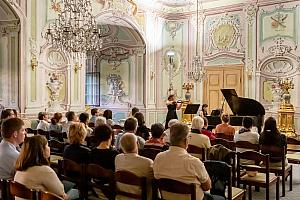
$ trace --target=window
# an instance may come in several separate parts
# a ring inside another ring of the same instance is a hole
[[[87,61],[86,65],[87,67],[86,73],[85,96],[85,101],[86,105],[96,106],[100,106],[100,73],[96,64],[97,63],[92,61],[94,61],[93,58],[88,58]]]

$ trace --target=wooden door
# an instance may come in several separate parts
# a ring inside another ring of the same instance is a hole
[[[243,97],[243,66],[217,66],[215,67],[208,67],[206,68],[207,74],[207,78],[204,83],[204,103],[206,103],[210,106],[208,107],[209,113],[214,109],[221,108],[224,100],[224,98],[222,94],[220,89],[235,89],[239,97]],[[228,105],[225,100],[224,106],[223,108],[225,112],[230,113],[231,113],[231,111]]]

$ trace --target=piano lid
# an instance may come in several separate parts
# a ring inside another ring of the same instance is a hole
[[[238,97],[237,93],[236,93],[235,89],[221,89],[221,91],[226,100],[234,115],[243,116],[252,116],[265,115],[265,110],[261,103],[253,99]]]

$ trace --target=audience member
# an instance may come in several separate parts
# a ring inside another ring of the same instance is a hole
[[[151,199],[151,180],[153,177],[153,167],[152,169],[153,162],[151,159],[140,156],[138,155],[137,136],[132,133],[125,133],[122,137],[120,141],[120,144],[122,149],[124,153],[117,155],[115,161],[116,171],[125,170],[131,172],[140,177],[146,177],[147,179],[147,195],[147,199]],[[132,192],[133,193],[137,193],[139,192],[138,188],[130,186],[124,185],[118,185],[118,183],[117,182],[117,186],[123,190]]]
[[[4,109],[3,111],[2,109],[1,116],[1,121],[7,119],[11,118],[15,118],[16,116],[13,109]]]
[[[62,132],[66,132],[68,136],[69,132],[69,127],[76,122],[78,122],[78,119],[75,113],[76,112],[70,111],[68,111],[65,115],[67,119],[67,122],[63,123],[62,126]]]
[[[68,145],[65,149],[63,154],[63,158],[72,160],[76,162],[77,163],[88,163],[89,161],[90,151],[91,150],[82,144],[85,142],[86,133],[87,135],[86,130],[84,124],[80,123],[75,123],[71,125],[69,129],[69,137],[70,145]]]
[[[196,199],[203,199],[204,195],[203,191],[207,191],[211,189],[211,181],[203,163],[197,158],[188,154],[186,150],[188,146],[188,138],[189,130],[188,126],[182,123],[176,123],[170,127],[170,141],[171,145],[169,150],[159,153],[156,157],[153,164],[154,176],[157,179],[166,178],[175,180],[189,184],[190,183],[194,183],[197,185],[196,190]],[[190,195],[182,195],[171,193],[167,193],[168,199],[179,199],[181,200],[190,199]]]
[[[131,117],[127,119],[126,120],[124,124],[124,131],[119,133],[116,138],[116,143],[115,145],[116,149],[121,149],[120,145],[120,141],[122,137],[125,133],[131,133],[135,134],[137,129],[137,122],[136,118]],[[143,149],[144,148],[145,140],[141,137],[136,135],[138,143],[138,147],[139,149]]]
[[[207,109],[208,111],[208,105],[207,104],[203,104],[201,108],[201,110],[199,116],[203,118],[207,116],[208,114]]]
[[[91,108],[91,113],[92,117],[90,118],[90,122],[94,123],[95,124],[96,123],[96,119],[99,115],[100,117],[100,113],[101,114],[99,109],[97,108],[93,108],[92,110]]]
[[[168,124],[168,129],[164,131],[164,142],[168,144],[170,143],[170,127],[174,124],[179,122],[179,120],[177,119],[171,119]]]
[[[163,147],[165,145],[163,137],[164,131],[164,126],[160,123],[154,123],[156,124],[152,124],[151,129],[151,138],[145,142],[145,146],[143,147],[146,147],[148,145],[155,145]]]
[[[136,112],[134,116],[137,120],[138,121],[138,125],[137,129],[136,134],[137,135],[141,137],[145,140],[148,140],[149,138],[149,128],[147,128],[145,124],[144,115],[140,112]]]
[[[91,150],[91,163],[94,163],[99,165],[107,169],[115,170],[115,158],[119,153],[118,151],[114,149],[111,145],[113,138],[114,134],[113,131],[109,125],[100,125],[95,128],[94,133],[95,139],[97,143],[97,147]]]
[[[62,132],[62,126],[61,122],[62,118],[62,113],[57,113],[59,112],[55,113],[54,114],[52,118],[51,117],[51,122],[49,128],[50,131],[54,131],[60,133]]]
[[[209,137],[203,134],[201,134],[201,131],[204,126],[204,120],[203,118],[199,116],[195,116],[192,120],[191,129],[191,131],[189,135],[190,139],[189,144],[197,146],[201,148],[206,148],[206,149],[211,147],[211,145]]]
[[[139,108],[135,107],[133,107],[128,117],[134,117],[134,116],[138,111],[139,113]]]
[[[103,116],[104,117],[106,118],[106,124],[110,125],[111,127],[113,124],[112,115],[112,111],[108,109],[104,111]]]
[[[235,128],[230,125],[229,124],[230,120],[230,116],[227,114],[222,114],[221,118],[222,122],[222,124],[217,125],[215,131],[216,135],[218,133],[222,133],[226,135],[232,135],[232,137],[235,133]]]
[[[50,150],[47,140],[44,136],[38,135],[31,137],[27,138],[24,143],[19,157],[16,163],[16,168],[17,172],[14,178],[15,181],[20,183],[31,189],[46,191],[53,193],[64,198],[64,199],[68,199],[68,198],[64,191],[64,187],[53,169],[49,166]],[[20,199],[19,197],[15,199]]]
[[[287,148],[287,139],[285,135],[280,133],[278,129],[277,128],[276,120],[272,117],[268,117],[265,122],[263,131],[260,136],[259,139],[259,144],[265,146],[272,146],[283,147]],[[272,158],[272,153],[268,152],[263,152],[262,150],[262,153],[265,153],[270,154],[270,166],[275,167],[277,166],[281,166],[281,162],[278,160]],[[288,164],[287,159],[285,163],[286,165]]]
[[[45,131],[49,131],[50,123],[49,125],[48,119],[49,121],[48,117],[48,113],[46,112],[40,112],[38,117],[39,121],[39,123],[37,127],[37,129],[39,129]]]
[[[84,124],[85,127],[87,131],[87,136],[91,136],[93,131],[93,129],[88,126],[89,118],[89,114],[87,113],[81,113],[79,116],[79,121]]]
[[[203,134],[209,137],[210,140],[214,140],[216,138],[214,134],[214,133],[209,130],[208,129],[208,121],[206,117],[203,117],[204,123],[204,125],[202,129],[201,130],[201,134]]]
[[[24,142],[25,135],[26,133],[24,125],[24,123],[21,119],[17,118],[11,118],[4,121],[1,126],[1,130],[2,138],[3,138],[0,144],[0,179],[12,179],[15,173],[15,163],[19,155],[19,145]]]
[[[98,116],[96,120],[95,127],[102,125],[108,124],[106,122],[106,118],[102,116]]]

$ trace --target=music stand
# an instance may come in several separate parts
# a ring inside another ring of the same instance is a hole
[[[200,104],[188,104],[186,107],[185,112],[184,110],[184,114],[197,114],[198,110],[199,110]]]

